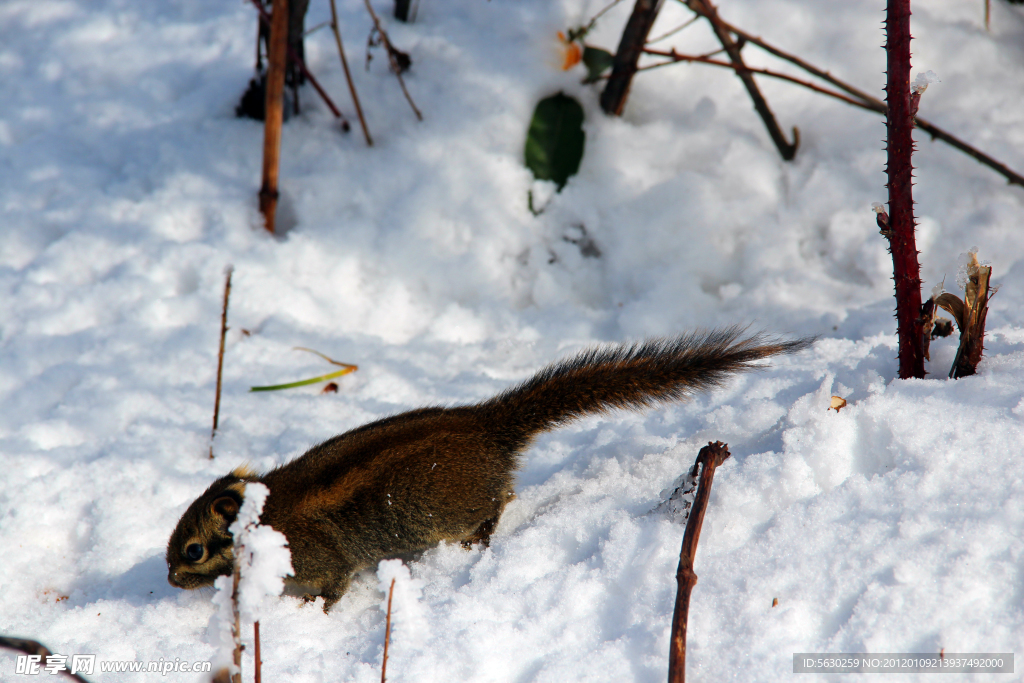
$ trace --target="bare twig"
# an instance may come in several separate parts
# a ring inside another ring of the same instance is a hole
[[[215,402],[209,454],[210,459],[214,459],[213,443],[218,428],[220,403],[222,384],[222,373],[226,334],[228,329],[227,324],[227,317],[233,267],[229,266],[225,269],[225,286],[223,299],[221,323],[221,330],[219,346]]]
[[[717,10],[711,0],[692,0],[691,4],[701,6],[700,13],[708,19],[714,32],[729,55],[730,59],[737,67],[736,72],[746,88],[753,102],[755,109],[761,117],[770,136],[776,145],[783,159],[788,161],[794,159],[799,143],[799,130],[793,127],[793,143],[787,141],[767,103],[756,84],[751,73],[746,67],[741,54],[741,47],[732,37],[728,29],[718,16]]]
[[[233,573],[232,607],[233,613],[232,635],[234,639],[235,646],[233,652],[233,660],[236,670],[231,677],[231,683],[242,683],[241,671],[242,655],[243,646],[241,640],[240,612],[238,603],[238,599],[240,578],[240,563],[236,561]]]
[[[262,666],[261,655],[260,628],[260,623],[257,619],[254,623],[254,683],[261,683],[261,664]]]
[[[404,95],[418,120],[423,120],[423,116],[413,101],[405,85],[401,74],[407,66],[403,67],[398,58],[400,54],[404,55],[393,46],[387,34],[384,30],[369,0],[364,0],[365,5],[373,20],[375,29],[381,40],[388,55],[389,63],[398,80]]]
[[[680,558],[677,571],[677,593],[671,631],[668,679],[669,683],[685,683],[685,661],[688,612],[691,592],[698,579],[693,570],[695,555],[704,516],[708,504],[715,471],[730,455],[727,445],[719,441],[707,445],[700,450],[693,468],[694,475],[700,466],[700,481],[689,516],[680,551]]]
[[[853,98],[826,89],[807,81],[767,69],[746,67],[751,72],[787,81],[867,110],[886,115],[888,110],[884,102],[808,63],[735,28],[729,25],[731,31],[771,53],[794,64],[851,94]],[[916,127],[926,132],[934,139],[941,140],[987,166],[1006,178],[1008,183],[1024,187],[1024,177],[1000,162],[919,116],[914,117]],[[639,67],[638,72],[662,67],[677,62],[694,62],[735,69],[736,65],[726,62],[677,53],[673,50],[667,51],[644,49],[646,54],[668,57],[671,61],[657,63]]]
[[[386,669],[388,654],[391,626],[391,612],[393,593],[395,583],[395,579],[393,578],[390,585],[388,596],[388,601],[386,619],[385,641],[382,662],[382,666],[381,683],[386,683]]]
[[[852,86],[834,77],[828,72],[814,66],[809,63],[766,42],[761,38],[744,31],[718,17],[723,26],[729,31],[745,41],[754,44],[777,57],[790,62],[810,73],[863,100],[876,102],[884,108],[884,103],[871,95]],[[702,7],[696,0],[687,0],[686,4],[692,10],[700,14]]]
[[[286,41],[286,51],[288,59],[297,66],[300,71],[321,97],[336,118],[340,119],[342,130],[346,132],[350,130],[350,124],[306,66],[305,62]],[[270,27],[273,14],[268,14],[264,8],[259,4],[259,0],[251,0],[258,10],[260,15],[260,19]]]
[[[771,54],[795,65],[813,75],[826,81],[863,101],[859,103],[844,99],[849,103],[886,115],[888,110],[885,102],[833,76],[829,72],[819,68],[794,55],[788,53],[758,37],[721,20],[724,26],[738,37],[758,46]],[[941,140],[965,153],[1004,176],[1010,184],[1016,184],[1024,187],[1024,177],[993,158],[971,146],[919,116],[914,117],[915,126],[928,133],[932,138]],[[685,4],[695,12],[699,12],[697,0],[685,0]],[[785,77],[762,70],[757,73],[784,78]],[[832,92],[816,88],[811,88],[834,97]],[[787,78],[795,83],[806,85],[805,82]]]
[[[655,38],[649,39],[646,43],[646,45],[652,45],[674,35],[688,27],[700,19],[700,16],[694,16],[685,22]]]
[[[5,636],[0,636],[0,648],[5,648],[25,653],[27,655],[40,657],[40,666],[45,666],[48,657],[52,656],[52,652],[38,641],[28,639],[16,638]],[[88,681],[77,673],[73,673],[65,667],[59,671],[73,680],[83,683],[88,683]]]
[[[331,24],[331,21],[323,21],[318,24],[304,31],[303,36],[305,38],[318,31],[322,28]]]
[[[827,89],[810,82],[783,73],[761,68],[745,66],[745,69],[753,73],[787,81],[845,102],[852,105],[873,111],[879,111],[874,107],[864,102]],[[645,48],[644,54],[667,57],[669,61],[655,63],[640,67],[637,71],[644,71],[662,67],[679,62],[701,63],[735,70],[739,68],[733,63],[714,59],[701,55],[689,55],[675,52],[675,50],[663,51]]]
[[[340,58],[354,105],[368,146],[372,146],[373,142],[366,123],[351,75],[343,47],[337,16],[335,0],[330,0],[331,14],[331,19],[330,24],[334,34]]]
[[[611,0],[611,2],[605,6],[596,14],[592,17],[587,26],[588,30],[593,27],[598,19],[611,9],[618,4],[622,0]]]
[[[1008,184],[1014,184],[1024,187],[1024,177],[990,156],[978,150],[920,117],[915,117],[914,121],[916,126],[931,135],[933,139],[938,139],[958,149],[1007,178]]]

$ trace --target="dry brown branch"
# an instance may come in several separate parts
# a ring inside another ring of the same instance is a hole
[[[334,34],[340,58],[354,105],[368,146],[372,146],[373,142],[366,123],[351,75],[343,47],[342,40],[338,23],[335,0],[330,0],[331,14],[331,19],[330,24]]]
[[[388,596],[388,600],[386,618],[386,625],[384,649],[382,661],[382,666],[381,683],[386,683],[386,669],[388,654],[391,626],[391,612],[393,593],[395,583],[395,579],[393,578],[390,585]]]
[[[886,115],[888,110],[886,104],[881,100],[833,76],[828,72],[815,66],[796,56],[786,52],[762,39],[721,20],[723,25],[736,36],[761,48],[773,55],[791,63],[813,75],[828,82],[862,101],[860,102],[841,97],[829,91],[815,87],[811,89],[861,107]],[[928,133],[932,138],[941,140],[963,152],[1007,178],[1009,183],[1024,186],[1024,177],[988,155],[978,150],[919,116],[914,116],[915,126]],[[806,82],[790,78],[766,70],[756,71],[807,86]],[[697,0],[680,0],[692,10],[699,13]]]
[[[288,19],[287,0],[276,0],[271,23],[268,56],[268,68],[266,84],[265,125],[262,183],[259,195],[261,213],[264,217],[266,229],[274,235],[278,189],[279,165],[281,134],[281,128],[283,121],[283,93],[285,77]],[[266,14],[261,8],[261,18]]]
[[[210,459],[214,459],[213,444],[218,427],[220,402],[222,383],[222,373],[226,334],[228,329],[227,324],[227,316],[233,268],[229,265],[225,270],[226,279],[223,300],[217,374],[214,411],[209,454]]]
[[[260,623],[258,620],[254,622],[254,683],[261,683],[261,664],[262,666],[261,655],[260,628]]]
[[[289,60],[294,63],[303,75],[310,83],[321,97],[336,118],[340,119],[342,130],[346,132],[350,131],[350,124],[309,70],[303,60],[286,41],[286,53]],[[258,0],[251,0],[259,12],[261,21],[272,27],[272,14],[268,14]],[[268,53],[268,63],[271,57]]]
[[[52,652],[38,641],[28,639],[16,638],[5,636],[0,636],[0,648],[5,648],[25,653],[30,656],[38,656],[41,658],[40,665],[44,667],[48,657],[52,656]],[[60,671],[68,677],[81,683],[89,683],[86,679],[76,673],[72,673],[66,668]]]
[[[873,107],[868,105],[864,102],[827,89],[810,82],[783,73],[761,68],[745,66],[744,68],[749,72],[791,82],[819,93],[838,99],[852,105],[874,111],[878,111]],[[640,67],[637,71],[643,71],[661,67],[680,62],[700,63],[737,70],[737,66],[730,62],[712,59],[703,55],[689,55],[675,52],[675,50],[665,51],[645,49],[645,54],[667,57],[669,61],[651,64]]]
[[[408,68],[408,56],[394,47],[382,26],[369,0],[364,0],[365,5],[373,20],[375,30],[378,34],[388,56],[390,67],[398,80],[403,93],[418,120],[423,120],[423,116],[413,101],[404,83],[402,72]]]
[[[736,73],[746,88],[753,102],[755,109],[761,117],[769,134],[784,160],[792,160],[795,156],[799,143],[799,133],[797,128],[793,127],[793,143],[788,142],[763,96],[758,88],[751,72],[746,67],[741,54],[741,45],[734,41],[728,29],[718,15],[717,10],[711,0],[692,0],[692,4],[699,5],[701,9],[699,13],[709,20],[714,32],[730,57],[730,61],[736,66]]]
[[[786,52],[766,42],[759,37],[744,31],[720,19],[724,27],[739,38],[756,45],[773,55],[790,62],[808,72],[865,101],[876,101],[881,107],[885,106],[882,101],[834,77],[828,72],[816,67],[796,56]],[[695,12],[700,13],[699,4],[694,0],[687,0],[686,5]]]
[[[1007,178],[1009,184],[1014,184],[1024,187],[1024,177],[990,156],[978,150],[920,117],[915,117],[914,121],[916,126],[930,134],[932,138],[941,140],[965,153],[981,163],[989,167]]]
[[[695,16],[655,38],[649,39],[646,43],[646,45],[652,45],[680,32],[700,19],[700,16]]]
[[[677,582],[677,593],[671,631],[668,679],[669,683],[685,683],[685,661],[688,612],[691,592],[698,579],[692,568],[705,512],[708,504],[715,471],[730,455],[727,445],[719,441],[710,443],[700,450],[694,465],[694,471],[700,466],[700,480],[689,516],[680,551],[680,558],[676,576]]]
[[[855,96],[849,97],[816,85],[808,81],[767,69],[746,66],[747,70],[754,73],[790,82],[863,109],[886,115],[888,110],[885,103],[813,67],[805,69]],[[1007,178],[1008,183],[1024,187],[1024,177],[990,156],[966,143],[919,116],[915,116],[914,121],[916,127],[926,132],[934,139],[938,139],[961,151]],[[667,51],[644,49],[645,53],[669,58],[669,61],[661,62],[640,67],[637,71],[644,71],[662,67],[679,62],[699,63],[733,69],[738,68],[733,63],[678,53],[673,50]],[[799,66],[805,63],[793,57],[791,61]]]

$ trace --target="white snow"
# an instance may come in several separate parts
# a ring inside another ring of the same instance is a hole
[[[973,246],[966,252],[959,255],[957,262],[958,267],[956,274],[956,279],[957,285],[961,290],[965,289],[971,275],[972,266],[976,268],[978,261],[977,255],[979,250],[977,246]]]
[[[399,559],[381,561],[377,572],[378,588],[382,595],[380,607],[386,616],[391,593],[391,644],[396,648],[389,651],[389,658],[406,655],[406,650],[416,653],[428,642],[430,634],[429,615],[421,602],[424,580],[412,578],[409,568]],[[412,657],[409,664],[415,664],[415,657]]]
[[[280,596],[284,588],[284,577],[292,574],[291,554],[287,546],[287,540],[284,534],[266,525],[260,525],[258,520],[270,490],[263,484],[252,482],[246,484],[243,503],[236,519],[229,528],[236,545],[236,561],[240,569],[239,593],[238,600],[240,616],[245,621],[252,622],[260,619],[265,598]]]
[[[919,72],[911,86],[912,92],[919,95],[924,93],[928,86],[933,83],[941,82],[938,78],[934,71],[930,70]]]
[[[237,608],[242,629],[260,620],[265,599],[280,596],[284,588],[283,577],[292,574],[291,556],[285,535],[269,526],[259,525],[259,518],[270,491],[264,484],[253,482],[246,484],[243,503],[235,520],[229,527],[235,546],[236,567],[240,570],[237,597]],[[210,630],[218,639],[217,652],[214,658],[213,672],[225,667],[235,668],[233,654],[236,645],[232,629],[235,619],[234,576],[219,576],[215,582],[215,593],[212,600],[217,610],[210,622]]]
[[[516,493],[486,550],[439,545],[406,566],[363,573],[330,614],[290,596],[265,600],[260,617],[264,681],[379,681],[384,634],[383,577],[398,576],[390,681],[664,681],[682,526],[659,508],[707,440],[723,440],[734,454],[717,472],[696,559],[686,659],[692,680],[790,681],[794,652],[1024,652],[1024,190],[959,152],[918,132],[914,194],[925,291],[957,271],[957,255],[976,244],[1001,289],[989,308],[985,358],[973,378],[946,380],[957,338],[934,340],[927,380],[898,381],[891,258],[866,205],[885,197],[882,118],[781,82],[758,79],[783,129],[800,128],[801,146],[794,162],[782,162],[735,75],[708,65],[674,65],[638,75],[623,118],[604,117],[581,66],[563,73],[551,59],[556,32],[588,22],[605,0],[421,0],[416,23],[398,24],[385,0],[374,2],[395,43],[414,59],[405,80],[425,119],[417,123],[378,49],[368,71],[362,60],[370,22],[361,0],[339,1],[343,37],[376,146],[367,149],[357,126],[346,136],[310,88],[302,91],[303,112],[283,129],[279,237],[263,232],[256,207],[263,137],[261,124],[234,118],[233,109],[251,74],[256,18],[246,2],[77,0],[9,0],[0,5],[0,543],[0,633],[40,640],[59,654],[95,653],[100,661],[210,661],[216,648],[211,591],[181,591],[166,583],[165,544],[184,508],[216,478],[245,463],[267,470],[337,433],[416,406],[482,401],[555,359],[585,346],[737,323],[788,335],[819,335],[814,348],[687,403],[583,421],[540,438],[523,460]],[[1019,171],[1024,170],[1024,17],[1020,8],[993,2],[992,31],[983,30],[981,3],[938,0],[913,7],[914,61],[944,75],[927,118]],[[879,96],[883,96],[882,3],[734,0],[719,7],[724,18]],[[586,113],[586,151],[579,171],[536,218],[526,208],[533,179],[522,163],[524,137],[537,100],[561,90],[578,98]],[[324,29],[306,42],[310,68],[356,124],[331,34]],[[235,264],[215,460],[208,459],[225,266]],[[360,366],[329,395],[316,386],[264,394],[247,388],[325,374],[331,367],[297,345]],[[621,2],[598,21],[587,42],[614,50],[633,3]],[[657,46],[697,54],[717,49],[707,25],[698,23]],[[663,34],[689,17],[682,4],[667,2],[651,35]],[[90,681],[152,681],[152,673],[95,673]],[[749,63],[794,72],[748,44]],[[12,656],[0,653],[0,679],[22,681]],[[325,0],[312,0],[308,27],[330,17]],[[832,394],[849,401],[841,411],[828,410]],[[241,667],[251,681],[252,642]]]
[[[208,632],[214,640],[215,651],[211,658],[211,671],[218,671],[227,668],[233,672],[239,670],[235,664],[233,655],[236,645],[233,629],[235,621],[234,602],[232,598],[234,591],[234,576],[220,576],[215,580],[214,591],[211,601],[215,610],[211,618]]]

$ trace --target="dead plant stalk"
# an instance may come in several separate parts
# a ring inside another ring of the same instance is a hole
[[[271,234],[275,233],[276,208],[279,194],[278,190],[281,131],[283,120],[283,93],[285,77],[288,23],[288,0],[275,0],[274,10],[272,15],[268,54],[268,68],[266,84],[265,125],[262,184],[259,195],[261,213],[264,217],[266,228]]]
[[[232,628],[232,635],[234,640],[233,659],[235,670],[231,677],[231,683],[242,683],[241,668],[243,646],[241,640],[241,635],[240,612],[238,603],[238,599],[240,578],[240,568],[237,562],[233,571],[232,606],[233,617]]]
[[[358,96],[351,75],[344,50],[338,21],[335,0],[330,0],[331,14],[331,20],[330,24],[334,34],[340,58],[346,78],[355,109],[368,146],[373,146],[373,142],[366,123]]]
[[[378,33],[388,55],[389,62],[391,69],[398,79],[401,89],[404,95],[418,120],[422,121],[423,117],[421,112],[416,106],[407,89],[401,74],[403,69],[397,60],[396,56],[398,52],[391,42],[372,6],[369,0],[364,0],[366,8],[370,14],[374,24],[375,29]]]
[[[680,558],[677,571],[677,593],[671,630],[668,679],[669,683],[685,683],[685,661],[688,614],[691,592],[698,579],[693,569],[696,550],[706,509],[708,504],[715,471],[730,455],[727,445],[719,441],[710,443],[700,450],[693,467],[693,473],[700,467],[700,478],[694,501],[690,511],[680,551]]]
[[[261,664],[262,666],[261,656],[260,623],[257,619],[254,623],[254,683],[261,683]]]
[[[764,48],[771,53],[796,65],[814,75],[853,95],[850,97],[796,77],[767,69],[748,66],[744,67],[750,72],[786,81],[866,110],[887,116],[888,108],[884,101],[873,97],[799,58],[779,50],[730,26],[730,30],[747,40]],[[1024,187],[1024,177],[1000,162],[919,116],[914,116],[914,125],[929,134],[933,140],[938,139],[961,151],[1005,177],[1009,183]],[[668,51],[645,48],[643,53],[655,56],[665,57],[669,60],[639,67],[636,71],[646,71],[682,62],[704,64],[736,70],[737,66],[730,62],[712,59],[707,55],[690,55],[679,53],[673,49]]]
[[[294,63],[303,75],[307,79],[336,118],[340,119],[343,132],[349,132],[350,124],[317,80],[309,70],[302,58],[286,43],[287,59]],[[271,27],[271,15],[259,4],[259,0],[251,0],[259,12],[261,21]],[[307,34],[315,30],[311,29]]]
[[[828,82],[856,98],[851,99],[801,80],[764,69],[749,69],[753,72],[789,81],[865,109],[887,115],[888,108],[885,102],[835,77],[828,72],[749,33],[719,18],[723,26],[742,40],[754,44],[771,54],[795,65],[814,76]],[[915,126],[926,132],[934,139],[938,139],[950,145],[1004,176],[1010,184],[1024,186],[1024,176],[937,126],[915,115],[914,120]],[[736,68],[734,65],[721,62],[693,59],[681,54],[675,61],[691,61]],[[700,16],[702,5],[696,0],[679,0]],[[668,64],[663,63],[640,68],[642,70]],[[647,50],[651,55],[659,52]]]
[[[386,618],[386,622],[385,639],[382,663],[381,683],[386,683],[386,670],[388,655],[391,627],[391,613],[393,593],[395,583],[395,579],[393,578],[390,585],[388,596],[388,600]]]
[[[799,130],[793,127],[793,143],[788,142],[765,99],[758,88],[751,72],[744,63],[741,52],[742,45],[733,40],[727,27],[718,15],[717,9],[711,0],[691,0],[690,5],[700,6],[699,14],[707,18],[713,30],[735,67],[736,73],[745,86],[757,112],[761,117],[768,132],[783,159],[787,161],[794,159],[799,145]]]
[[[222,380],[223,361],[225,348],[225,341],[227,330],[227,317],[233,268],[229,265],[225,271],[225,285],[223,298],[219,347],[214,411],[209,454],[209,460],[214,458],[213,444],[218,427]]]

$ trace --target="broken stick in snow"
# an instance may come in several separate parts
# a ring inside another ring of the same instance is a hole
[[[963,300],[951,293],[945,291],[935,298],[935,304],[946,310],[954,316],[960,333],[960,342],[953,365],[948,377],[957,379],[975,374],[982,355],[988,302],[994,292],[990,285],[991,266],[981,265],[977,259],[976,251],[971,250],[967,255]]]
[[[254,683],[261,683],[261,664],[262,666],[261,656],[260,623],[257,619],[254,623]]]
[[[393,578],[390,585],[388,596],[384,650],[382,661],[382,668],[381,683],[386,683],[386,670],[391,628],[391,613],[393,593],[395,585],[395,579]]]
[[[685,683],[685,659],[688,612],[691,592],[697,581],[697,577],[693,570],[695,554],[704,516],[708,503],[715,470],[730,456],[727,445],[719,441],[709,443],[699,451],[694,468],[700,467],[700,478],[694,502],[689,514],[680,552],[680,558],[677,571],[677,592],[670,639],[669,668],[668,683]]]

